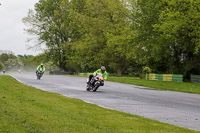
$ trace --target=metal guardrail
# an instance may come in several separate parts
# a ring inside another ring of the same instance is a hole
[[[200,75],[191,75],[190,77],[190,81],[194,83],[200,83]]]

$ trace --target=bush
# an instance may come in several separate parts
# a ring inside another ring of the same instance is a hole
[[[143,69],[143,73],[147,74],[145,73],[151,73],[151,69],[148,67],[144,67]]]
[[[2,70],[5,66],[0,60],[0,70]]]

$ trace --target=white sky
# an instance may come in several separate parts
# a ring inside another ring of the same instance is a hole
[[[34,42],[33,41],[29,42],[26,42],[27,38],[28,38],[32,37],[26,34],[28,33],[25,33],[24,28],[28,28],[23,24],[22,19],[22,18],[26,17],[29,9],[34,9],[34,5],[40,0],[0,0],[1,5],[0,6],[0,50],[10,50],[16,55],[20,54],[22,55],[26,54],[27,55],[36,55],[39,53],[41,53],[41,51],[29,50],[27,50],[27,45],[33,46],[34,44]]]

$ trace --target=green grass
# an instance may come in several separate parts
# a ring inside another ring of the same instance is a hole
[[[178,82],[162,81],[153,81],[149,80],[141,79],[134,77],[109,77],[108,80],[109,81],[125,83],[137,85],[142,86],[148,87],[152,89],[164,90],[177,91],[182,92],[193,93],[200,94],[200,84],[195,83],[183,82]]]
[[[17,81],[13,78],[5,75],[0,75],[0,132],[17,133],[25,133],[23,132],[32,133],[86,133],[192,133],[197,132],[188,129],[162,123],[157,121],[144,118],[139,116],[135,116],[130,114],[124,113],[103,108],[93,104],[89,104],[77,99],[70,98],[54,93],[47,92],[31,87],[22,84]]]

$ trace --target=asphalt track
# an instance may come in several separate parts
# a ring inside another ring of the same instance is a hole
[[[77,77],[59,76],[54,76],[44,75],[41,80],[37,80],[34,73],[30,75],[18,74],[12,74],[12,76],[21,82],[27,85],[35,87],[46,91],[58,93],[68,97],[77,98],[90,103],[96,104],[103,107],[128,113],[141,116],[152,119],[171,124],[178,126],[200,131],[200,95],[196,94],[190,94],[177,92],[165,91],[149,90],[144,87],[132,85],[105,81],[105,86],[101,87],[95,92],[86,92],[86,78]]]

